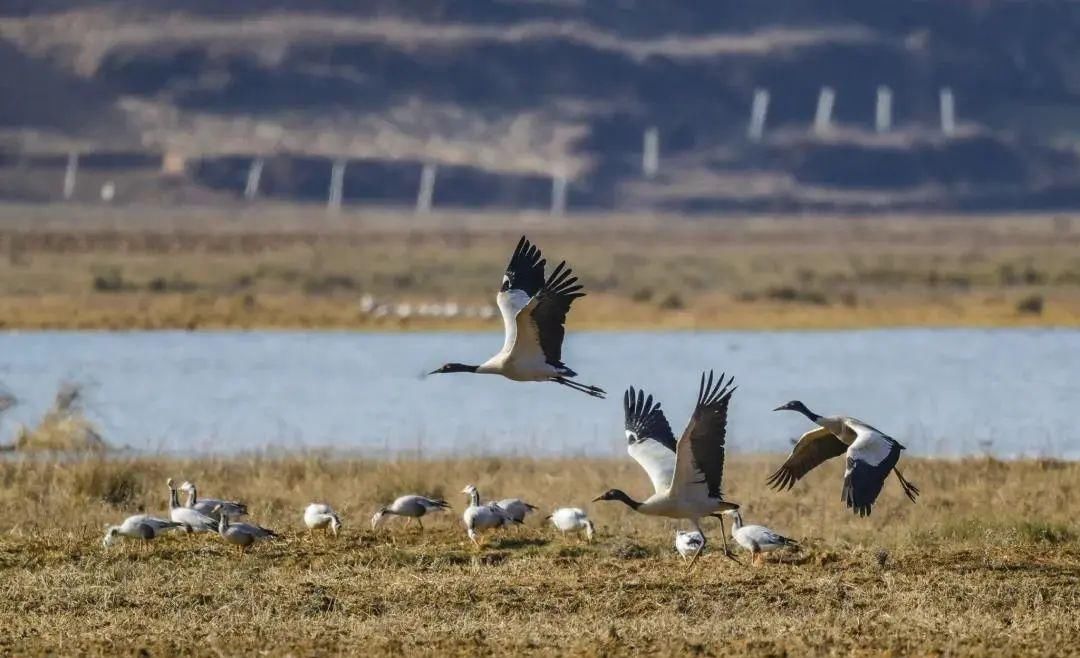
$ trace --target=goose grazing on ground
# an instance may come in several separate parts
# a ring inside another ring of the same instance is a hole
[[[801,401],[792,401],[779,407],[774,411],[791,410],[802,414],[820,427],[804,433],[787,459],[767,481],[768,485],[778,490],[789,489],[811,470],[830,459],[846,453],[846,466],[842,490],[842,499],[846,506],[862,517],[868,516],[890,472],[895,472],[906,496],[914,503],[920,492],[918,488],[904,478],[896,466],[904,446],[884,433],[855,418],[842,416],[823,417],[811,411]]]
[[[469,497],[470,505],[463,511],[463,520],[469,537],[475,545],[480,546],[479,537],[483,532],[515,523],[521,523],[511,517],[508,512],[494,503],[480,504],[480,497],[477,488],[470,484],[461,491]]]
[[[385,506],[375,513],[371,522],[373,531],[378,530],[386,516],[391,515],[406,517],[406,525],[410,524],[412,520],[416,519],[422,532],[424,528],[420,518],[431,512],[438,512],[451,507],[445,500],[418,495],[404,495],[394,500],[389,506]]]
[[[545,281],[545,262],[539,249],[522,236],[507,267],[496,300],[504,322],[505,339],[501,351],[480,365],[449,363],[428,374],[453,373],[461,372],[500,375],[515,381],[552,381],[601,399],[607,394],[596,386],[581,384],[570,379],[578,375],[561,361],[566,317],[574,300],[585,295],[580,284],[563,260]]]
[[[688,531],[676,530],[674,544],[677,551],[682,557],[684,561],[689,557],[691,560],[690,565],[692,566],[697,557],[703,552],[706,542],[704,535],[698,531]]]
[[[551,520],[552,524],[562,533],[573,532],[584,530],[587,541],[591,542],[595,533],[595,528],[593,523],[582,509],[578,508],[558,508],[547,518]]]
[[[174,522],[181,524],[187,533],[198,532],[216,532],[218,527],[218,521],[200,512],[196,508],[182,506],[179,504],[177,491],[174,487],[174,480],[170,477],[166,482],[169,489],[169,501],[170,519]]]
[[[186,506],[194,509],[219,521],[218,513],[213,510],[219,507],[232,518],[248,515],[248,510],[246,504],[235,501],[228,501],[210,498],[198,498],[196,485],[190,481],[184,481],[179,490],[188,494]]]
[[[526,516],[531,512],[538,508],[518,498],[506,498],[494,503],[502,509],[517,523],[524,523]]]
[[[336,537],[340,528],[343,526],[339,516],[329,505],[320,503],[312,503],[304,509],[303,520],[310,532],[319,529],[324,530],[328,530]]]
[[[738,509],[738,505],[724,500],[721,488],[724,468],[727,412],[733,390],[733,377],[724,382],[724,373],[714,385],[714,373],[702,374],[696,407],[680,439],[676,442],[659,402],[654,404],[652,397],[631,388],[624,395],[625,427],[629,453],[647,472],[653,484],[655,493],[644,501],[638,502],[619,489],[611,489],[594,500],[618,500],[641,514],[689,520],[696,531],[701,532],[699,519],[708,515],[720,519],[723,532],[723,512]],[[725,554],[731,557],[724,538]]]
[[[241,559],[248,548],[257,542],[280,537],[274,531],[254,524],[246,523],[230,523],[229,516],[224,507],[220,505],[213,510],[219,517],[218,533],[225,541],[238,547]]]
[[[739,545],[752,552],[752,564],[757,565],[763,564],[764,553],[774,551],[788,546],[797,547],[798,542],[783,536],[763,526],[757,525],[744,525],[739,510],[729,512],[733,517],[732,536]]]
[[[120,525],[108,526],[102,542],[105,548],[112,547],[119,537],[124,537],[144,540],[144,544],[148,544],[150,540],[154,539],[164,532],[181,527],[182,524],[172,521],[158,518],[143,514],[127,517]]]

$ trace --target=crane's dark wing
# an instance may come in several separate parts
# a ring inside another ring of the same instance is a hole
[[[543,258],[540,250],[529,242],[526,237],[522,235],[515,249],[503,277],[500,292],[505,292],[515,290],[521,290],[530,298],[534,297],[544,287],[544,272],[546,262]]]
[[[530,315],[531,320],[536,327],[539,343],[547,363],[553,366],[562,367],[561,351],[565,333],[564,324],[571,305],[574,300],[585,295],[582,291],[583,286],[577,283],[578,279],[572,275],[572,270],[563,261],[557,266],[538,293]]]
[[[826,461],[842,454],[847,450],[847,445],[825,428],[817,428],[805,433],[796,444],[787,460],[767,479],[766,484],[778,490],[790,489],[795,483],[809,472]]]
[[[726,425],[729,405],[734,389],[732,376],[725,384],[723,373],[714,384],[714,373],[710,371],[706,380],[706,373],[702,374],[697,404],[684,432],[677,445],[676,469],[672,484],[673,489],[685,490],[704,483],[709,498],[721,499],[726,445]]]

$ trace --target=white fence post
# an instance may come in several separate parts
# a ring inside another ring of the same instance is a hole
[[[756,88],[754,94],[751,109],[751,115],[748,130],[748,136],[751,141],[758,142],[763,138],[770,95],[768,90],[761,88]]]
[[[332,212],[337,212],[341,209],[343,198],[343,188],[344,176],[346,165],[346,160],[342,159],[334,160],[331,172],[331,175],[327,206],[328,210]]]
[[[437,173],[437,165],[433,163],[425,163],[422,168],[416,202],[415,212],[418,214],[426,214],[430,213],[433,207],[433,198]]]
[[[552,187],[551,196],[550,215],[555,216],[563,216],[566,210],[568,181],[562,167],[555,167],[552,172]]]
[[[877,87],[877,95],[875,111],[875,128],[878,133],[884,133],[890,131],[892,126],[892,90],[887,86],[882,85]]]
[[[951,88],[945,87],[940,90],[939,94],[939,98],[941,121],[941,129],[943,134],[948,137],[954,136],[955,130],[955,100]]]
[[[247,177],[245,186],[244,195],[247,200],[253,200],[258,195],[261,177],[264,165],[264,159],[261,157],[257,157],[251,163]]]
[[[75,192],[79,157],[77,152],[73,151],[68,154],[67,163],[64,176],[62,193],[65,200],[70,200],[73,196]]]
[[[645,130],[643,137],[642,171],[647,178],[652,178],[658,173],[659,167],[659,131],[657,127],[653,126]]]
[[[820,89],[814,121],[814,132],[819,136],[825,135],[831,129],[833,107],[835,102],[835,93],[832,88],[827,86]]]

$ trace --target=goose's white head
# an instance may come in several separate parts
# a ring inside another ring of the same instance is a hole
[[[477,492],[475,485],[470,484],[463,489],[461,493],[462,493],[468,496],[471,496]]]
[[[120,528],[117,526],[108,526],[104,535],[102,543],[104,548],[109,548],[113,546],[119,536]]]
[[[194,484],[189,481],[185,481],[180,485],[179,490],[185,493],[189,493],[190,491],[194,489]]]

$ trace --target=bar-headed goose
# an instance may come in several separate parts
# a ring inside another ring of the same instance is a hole
[[[179,505],[177,490],[174,486],[173,478],[167,478],[167,485],[169,492],[169,501],[170,519],[183,527],[187,533],[198,532],[216,532],[218,527],[218,521],[192,507],[187,507]]]
[[[383,507],[374,514],[371,521],[373,531],[377,530],[382,524],[386,516],[394,515],[406,518],[406,525],[410,524],[412,520],[416,519],[422,532],[423,526],[421,518],[430,512],[438,512],[452,507],[444,500],[418,495],[404,495],[396,499],[389,505]]]
[[[577,508],[558,508],[547,518],[551,520],[552,524],[562,533],[584,531],[586,536],[587,541],[591,542],[595,533],[595,527],[593,523],[587,516],[584,510]]]
[[[228,543],[237,546],[241,559],[247,549],[257,542],[280,537],[274,531],[254,524],[246,523],[230,523],[229,516],[224,510],[224,506],[219,505],[212,511],[219,516],[218,534]]]
[[[461,491],[469,498],[469,504],[463,513],[463,520],[469,537],[478,547],[480,544],[479,537],[483,532],[512,524],[516,522],[506,511],[494,503],[480,504],[480,497],[477,488],[470,484]]]
[[[321,503],[312,503],[304,509],[303,520],[309,531],[320,530],[327,530],[336,537],[340,528],[343,526],[339,516],[329,505]]]
[[[578,374],[561,361],[566,317],[574,300],[585,295],[580,284],[563,260],[545,281],[545,262],[539,249],[522,236],[507,267],[496,300],[504,322],[504,346],[498,353],[480,365],[448,363],[429,374],[454,373],[498,374],[515,381],[552,381],[601,399],[606,395],[602,389],[572,381]]]
[[[531,512],[538,508],[519,498],[505,498],[494,503],[505,511],[516,523],[524,523],[526,516]]]
[[[181,527],[180,523],[143,514],[129,516],[119,525],[108,526],[102,542],[105,549],[113,546],[118,539],[122,537],[142,540],[147,543],[167,531]]]
[[[711,516],[719,519],[724,532],[722,512],[738,509],[738,505],[724,500],[721,488],[724,468],[727,410],[733,391],[733,376],[725,384],[723,373],[715,385],[712,371],[702,374],[697,402],[693,413],[681,437],[677,442],[658,402],[654,403],[652,397],[631,388],[624,395],[625,427],[629,453],[646,471],[653,483],[654,494],[642,502],[636,501],[620,489],[611,489],[594,500],[620,501],[639,513],[655,516],[689,520],[696,531],[701,532],[700,517]],[[724,538],[725,554],[731,557]]]
[[[790,489],[798,480],[825,461],[846,453],[846,466],[842,490],[842,501],[859,516],[868,516],[890,472],[895,472],[906,496],[914,503],[920,490],[905,479],[896,466],[904,446],[886,434],[855,418],[843,416],[823,417],[811,411],[800,401],[792,401],[779,407],[775,411],[787,410],[799,412],[820,427],[804,433],[788,458],[767,481],[768,485],[778,490]]]
[[[789,546],[794,547],[798,546],[798,542],[781,535],[766,527],[758,525],[744,525],[740,512],[736,510],[729,513],[733,516],[732,535],[738,544],[752,553],[752,564],[757,565],[763,564],[764,553],[773,551]]]
[[[233,518],[248,515],[248,510],[246,504],[235,501],[229,501],[211,498],[198,498],[196,485],[191,481],[185,481],[180,487],[180,491],[187,493],[187,506],[215,519],[219,520],[218,512],[213,511],[220,506],[223,511]]]
[[[675,535],[674,546],[684,561],[689,557],[691,560],[690,565],[692,566],[694,562],[703,551],[706,545],[705,535],[698,531],[689,531],[677,530]]]

